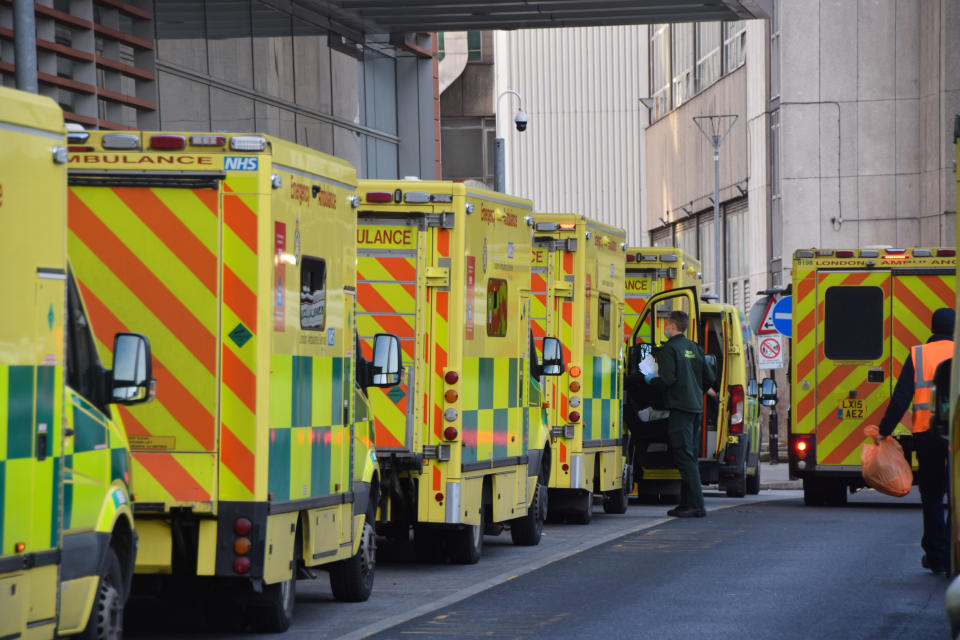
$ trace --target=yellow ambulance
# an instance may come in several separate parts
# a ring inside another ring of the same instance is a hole
[[[626,462],[626,445],[621,417],[621,376],[624,299],[625,232],[577,214],[535,214],[531,283],[534,309],[531,315],[537,333],[558,338],[563,346],[567,373],[548,382],[544,392],[549,408],[549,514],[552,519],[565,519],[584,524],[591,522],[594,495],[602,496],[605,513],[626,513],[632,472]]]
[[[391,538],[406,541],[412,526],[418,556],[425,558],[440,553],[458,563],[477,563],[485,532],[496,533],[509,526],[515,544],[538,544],[544,516],[543,455],[531,437],[529,402],[530,378],[560,373],[562,354],[548,341],[548,357],[540,364],[529,346],[531,201],[446,181],[396,181],[360,180],[357,235],[358,325],[365,350],[374,334],[389,330],[401,339],[405,377],[397,388],[373,393],[377,449],[383,474],[378,530]]]
[[[672,247],[628,247],[626,251],[624,340],[628,342],[641,312],[650,296],[657,293],[683,287],[695,287],[699,298],[702,278],[701,262],[680,249]]]
[[[399,345],[395,336],[378,335],[369,361],[358,352],[355,325],[355,170],[345,161],[276,138],[225,133],[89,132],[70,132],[69,189],[69,252],[104,358],[109,356],[104,337],[129,326],[144,327],[154,338],[154,368],[162,397],[157,403],[121,410],[131,446],[138,489],[133,511],[142,541],[136,564],[136,595],[199,597],[228,617],[247,614],[255,628],[283,631],[291,622],[297,577],[312,577],[316,568],[328,569],[335,598],[351,601],[367,599],[372,588],[375,563],[373,523],[380,480],[366,386],[391,386],[399,377]]]
[[[99,359],[82,293],[68,267],[66,248],[66,142],[62,111],[49,99],[0,87],[0,213],[4,218],[0,255],[3,267],[6,308],[0,331],[0,549],[0,638],[49,638],[77,633],[86,638],[121,637],[124,606],[130,587],[137,542],[131,509],[130,458],[125,435],[117,418],[116,405],[130,406],[152,399],[150,348],[145,337],[123,331],[98,337],[113,344],[113,370],[104,368],[112,359]]]
[[[929,339],[931,314],[939,307],[953,307],[956,294],[956,251],[955,247],[927,248],[802,249],[795,252],[793,260],[791,387],[792,422],[789,437],[789,471],[792,479],[802,478],[806,504],[845,504],[848,492],[863,486],[860,459],[864,425],[879,424],[910,348]],[[910,417],[908,413],[893,434],[911,455]]]

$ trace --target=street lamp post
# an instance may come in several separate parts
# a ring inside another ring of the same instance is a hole
[[[511,94],[517,98],[519,103],[517,114],[514,119],[517,130],[521,132],[525,130],[527,126],[528,118],[522,107],[522,98],[519,93],[511,89],[507,89],[498,96],[496,106],[496,130],[497,136],[494,142],[494,189],[499,192],[505,192],[505,143],[504,138],[500,137],[500,131],[499,108],[501,99],[506,95]]]
[[[15,75],[17,89],[38,94],[35,13],[34,0],[14,0],[13,6],[14,20]]]
[[[719,199],[719,150],[724,140],[729,133],[738,118],[737,114],[726,114],[722,115],[706,115],[693,117],[694,122],[703,135],[709,140],[713,148],[714,166],[714,195],[713,199],[714,211],[715,263],[716,293],[719,297],[719,302],[724,302],[725,296],[725,286],[721,287],[721,274],[720,270],[721,258]]]

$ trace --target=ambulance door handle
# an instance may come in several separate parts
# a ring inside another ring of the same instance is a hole
[[[881,383],[884,381],[885,377],[884,371],[882,370],[869,370],[867,377],[867,382],[876,383]]]

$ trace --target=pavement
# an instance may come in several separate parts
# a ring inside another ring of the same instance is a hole
[[[802,480],[789,480],[789,465],[785,460],[774,464],[761,460],[760,476],[761,480],[760,485],[761,489],[774,490],[802,490]]]

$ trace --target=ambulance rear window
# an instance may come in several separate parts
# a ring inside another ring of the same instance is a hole
[[[487,294],[487,335],[491,337],[502,337],[506,336],[508,319],[507,308],[507,298],[508,288],[507,281],[502,279],[491,278],[488,283]]]
[[[606,341],[610,339],[611,323],[611,301],[609,296],[601,293],[598,297],[598,339]]]
[[[883,308],[884,296],[882,288],[874,286],[834,286],[827,289],[825,295],[824,348],[826,357],[835,360],[876,360],[882,356],[884,344],[883,322],[884,318]]]
[[[300,318],[300,325],[302,330],[323,330],[325,325],[325,263],[324,259],[302,256],[301,263]]]

